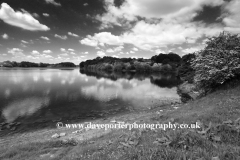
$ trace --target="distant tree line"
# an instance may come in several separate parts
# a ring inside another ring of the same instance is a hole
[[[173,72],[177,71],[177,69],[181,64],[181,57],[177,54],[171,52],[171,53],[167,54],[163,54],[161,53],[158,55],[154,56],[149,59],[139,58],[138,59],[134,58],[119,58],[106,56],[101,58],[102,57],[98,57],[94,59],[81,62],[79,65],[80,69],[93,70],[99,70],[116,71],[120,71],[124,72],[128,71],[133,72]]]
[[[76,67],[76,65],[74,63],[70,62],[63,62],[55,64],[43,63],[37,63],[24,61],[20,62],[10,61],[3,61],[5,62],[0,62],[0,67],[22,67],[26,68],[31,67]]]

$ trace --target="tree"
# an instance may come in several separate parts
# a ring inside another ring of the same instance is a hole
[[[195,71],[195,75],[194,80],[197,84],[206,88],[210,88],[223,83],[229,79],[233,78],[240,74],[240,50],[239,52],[240,44],[240,37],[237,35],[232,35],[228,33],[223,32],[217,37],[210,38],[205,49],[202,50],[196,54],[196,59],[193,61],[192,66]]]

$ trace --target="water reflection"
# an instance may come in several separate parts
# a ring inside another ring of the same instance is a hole
[[[6,121],[11,122],[17,119],[23,121],[33,122],[39,119],[43,119],[51,121],[53,119],[60,118],[65,119],[84,118],[94,111],[99,113],[114,109],[123,109],[130,107],[137,109],[146,109],[155,105],[170,103],[170,101],[179,101],[179,97],[176,90],[176,86],[179,82],[175,75],[169,74],[164,75],[160,74],[121,73],[109,72],[86,72],[75,69],[59,70],[61,69],[9,69],[0,69],[0,121]]]
[[[176,91],[176,86],[182,82],[173,74],[166,74],[154,73],[156,74],[150,73],[143,73],[121,72],[94,71],[79,70],[81,73],[86,75],[95,77],[98,79],[96,84],[91,86],[82,87],[82,91],[86,96],[91,97],[100,101],[107,101],[119,98],[125,101],[131,102],[134,109],[140,109],[154,106],[156,103],[160,105],[168,103],[174,101],[179,101],[179,96]],[[149,83],[149,78],[150,80],[151,83]]]
[[[2,114],[6,120],[8,122],[12,122],[19,117],[32,115],[33,114],[41,108],[43,107],[47,107],[49,104],[49,98],[45,97],[47,98],[34,97],[30,97],[25,99],[14,101],[9,104],[3,109]]]

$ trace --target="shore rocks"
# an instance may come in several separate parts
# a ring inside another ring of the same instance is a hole
[[[60,136],[60,135],[56,133],[57,134],[52,135],[52,138],[59,138]]]
[[[60,133],[59,136],[61,137],[66,136],[66,133]]]
[[[53,136],[52,134],[52,138],[59,138],[67,135],[65,134],[67,133],[63,133],[57,134],[56,132]]]

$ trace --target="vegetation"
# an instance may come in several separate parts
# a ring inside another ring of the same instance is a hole
[[[22,67],[26,68],[31,67],[75,67],[77,66],[73,63],[69,62],[64,62],[56,64],[42,63],[36,63],[24,61],[17,63],[19,62],[11,61],[13,62],[9,61],[3,61],[5,62],[0,62],[0,67]]]
[[[190,54],[192,53],[185,55],[182,57],[182,59],[181,65],[178,70],[178,74],[181,78],[183,81],[187,81],[188,83],[192,83],[194,82],[194,78],[195,72],[192,66],[191,67],[191,63],[195,58],[196,57],[195,54]]]
[[[106,56],[102,58],[98,57],[94,59],[85,61],[86,62],[81,62],[79,66],[80,66],[81,69],[104,70],[115,71],[120,71],[127,72],[125,71],[145,72],[175,72],[177,68],[181,63],[181,57],[178,55],[174,53],[164,54],[160,53],[159,55],[154,56],[150,59],[146,59],[140,58],[137,59],[133,58],[122,58],[108,57]]]
[[[195,74],[194,79],[195,83],[201,87],[210,88],[214,87],[227,81],[234,78],[240,74],[240,37],[237,35],[232,35],[229,33],[225,33],[223,32],[217,37],[210,38],[207,42],[207,46],[202,50],[196,53],[196,57],[192,63],[192,66],[195,71]]]

